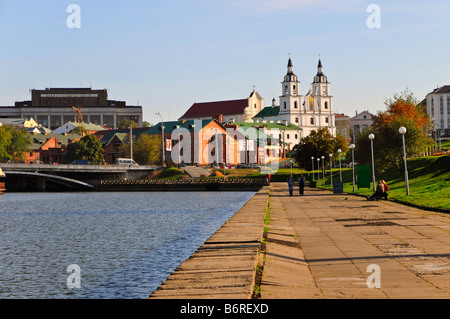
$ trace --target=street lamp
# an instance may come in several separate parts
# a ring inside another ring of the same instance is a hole
[[[311,157],[312,163],[312,173],[313,177],[312,175],[313,182],[315,180],[314,177],[314,157]]]
[[[157,115],[161,118],[161,122],[162,136],[162,164],[164,168],[165,166],[165,149],[164,132],[164,124],[162,116],[159,112],[155,113]]]
[[[319,186],[320,178],[320,158],[317,158],[318,170],[317,183]]]
[[[340,175],[340,182],[342,182],[342,177],[341,162],[341,154],[342,150],[340,149],[337,150],[337,151],[339,155],[339,159]]]
[[[331,185],[333,188],[333,183],[332,168],[332,158],[333,154],[330,153],[329,155],[330,161],[330,171]]]
[[[354,166],[355,166],[354,161],[354,152],[355,146],[356,145],[352,144],[348,147],[352,150],[352,176],[353,188],[353,192],[355,192],[355,181]]]
[[[322,171],[323,175],[323,186],[325,186],[325,175],[324,162],[324,158],[326,157],[322,156],[321,157],[322,161],[322,165],[323,173]]]
[[[372,166],[372,170],[373,186],[373,190],[375,193],[375,177],[374,160],[373,143],[373,139],[375,138],[374,134],[369,134],[368,138],[370,139],[371,143],[371,150]]]
[[[406,154],[405,141],[405,137],[406,129],[405,127],[401,127],[399,128],[399,132],[402,136],[403,148],[403,155],[405,170],[405,178],[406,190],[406,194],[409,195],[409,183],[408,179],[407,162]]]

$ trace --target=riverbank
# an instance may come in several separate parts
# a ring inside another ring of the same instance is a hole
[[[269,186],[263,186],[253,197],[216,232],[188,259],[181,264],[149,297],[164,299],[183,298],[188,299],[192,298],[199,299],[213,298],[248,299],[252,297],[255,280],[255,272],[264,230],[264,222],[269,194]]]
[[[298,196],[297,188],[294,196],[289,196],[286,183],[271,183],[270,187],[264,187],[238,212],[187,260],[178,267],[158,289],[151,294],[150,298],[217,299],[246,299],[254,297],[264,299],[370,299],[425,298],[429,299],[450,298],[450,266],[447,253],[450,249],[450,215],[427,211],[387,201],[369,202],[364,198],[348,194],[335,195],[328,190],[306,187],[304,196]]]

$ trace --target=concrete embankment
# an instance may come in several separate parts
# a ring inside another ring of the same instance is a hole
[[[253,291],[258,254],[261,244],[264,228],[264,222],[269,194],[269,186],[264,186],[229,220],[216,232],[188,259],[179,266],[156,291],[151,294],[149,298],[181,298],[185,299],[194,298],[198,299],[215,298],[243,299],[251,298]]]

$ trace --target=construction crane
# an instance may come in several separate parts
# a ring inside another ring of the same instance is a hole
[[[78,108],[77,108],[74,106],[71,107],[77,112],[77,123],[81,123],[82,125],[83,121],[83,117],[81,111],[82,107]]]

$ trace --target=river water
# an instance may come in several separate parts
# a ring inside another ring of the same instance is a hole
[[[82,193],[6,193],[0,196],[0,298],[85,298],[108,299],[112,298],[135,299],[146,298],[185,260],[253,196],[254,192],[141,192],[111,193],[86,192]]]

